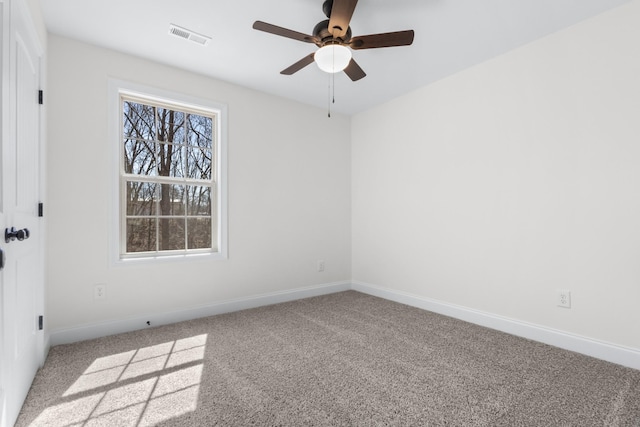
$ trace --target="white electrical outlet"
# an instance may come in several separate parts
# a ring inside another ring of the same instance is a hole
[[[319,272],[323,272],[325,269],[325,261],[323,260],[318,260],[317,263],[317,271]]]
[[[565,308],[571,308],[571,295],[570,291],[566,290],[557,290],[557,306]]]
[[[97,284],[95,285],[94,286],[94,299],[97,300],[102,300],[106,299],[106,284]]]

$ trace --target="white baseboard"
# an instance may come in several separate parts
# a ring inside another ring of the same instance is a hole
[[[436,300],[422,297],[407,293],[360,282],[352,282],[351,289],[360,292],[419,308],[518,336],[621,365],[640,370],[640,349],[629,348],[558,330],[465,307],[451,304]]]
[[[265,294],[226,301],[182,310],[138,316],[126,319],[90,324],[51,332],[48,345],[54,346],[147,328],[147,320],[153,327],[220,314],[349,290],[353,290],[448,316],[507,333],[547,344],[625,366],[640,370],[640,349],[629,348],[502,316],[378,286],[361,282],[337,282],[315,286]]]
[[[175,311],[138,316],[125,319],[84,325],[77,327],[52,331],[50,335],[50,346],[70,343],[143,329],[147,327],[147,320],[153,326],[158,326],[220,314],[317,296],[344,291],[352,289],[349,282],[337,282],[320,285],[229,300],[213,304]]]

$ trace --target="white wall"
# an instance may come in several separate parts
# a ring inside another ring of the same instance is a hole
[[[45,211],[48,222],[48,309],[50,326],[53,331],[97,322],[184,309],[232,299],[340,281],[349,281],[350,275],[350,119],[336,114],[330,120],[323,111],[155,63],[56,36],[49,35],[49,93],[48,204]],[[112,267],[109,262],[108,243],[110,216],[111,143],[108,139],[107,83],[109,77],[139,83],[227,104],[229,112],[228,168],[229,196],[229,259],[224,261],[172,263],[155,266]],[[98,302],[93,300],[93,284],[107,283],[107,300]],[[326,271],[316,272],[318,259],[326,260]]]
[[[352,276],[356,281],[479,310],[640,350],[640,161],[640,1],[636,1],[538,41],[353,117],[352,123]],[[571,290],[573,306],[570,310],[556,307],[555,289]]]

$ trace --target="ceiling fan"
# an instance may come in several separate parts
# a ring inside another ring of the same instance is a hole
[[[321,70],[330,73],[344,71],[353,82],[361,79],[367,75],[352,57],[351,49],[356,50],[389,47],[411,45],[414,38],[414,31],[410,30],[351,37],[352,33],[349,24],[358,0],[326,0],[322,7],[324,14],[330,19],[319,22],[313,30],[312,36],[260,21],[256,21],[253,25],[254,29],[308,43],[314,43],[319,49],[280,72],[285,75],[291,75],[315,61]]]

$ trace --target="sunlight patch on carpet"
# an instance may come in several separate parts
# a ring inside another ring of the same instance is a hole
[[[55,404],[45,409],[30,426],[41,426],[66,427],[78,425],[89,426],[137,426],[153,425],[196,410],[203,367],[207,334],[196,336],[137,349],[96,359],[73,384],[62,395]]]

